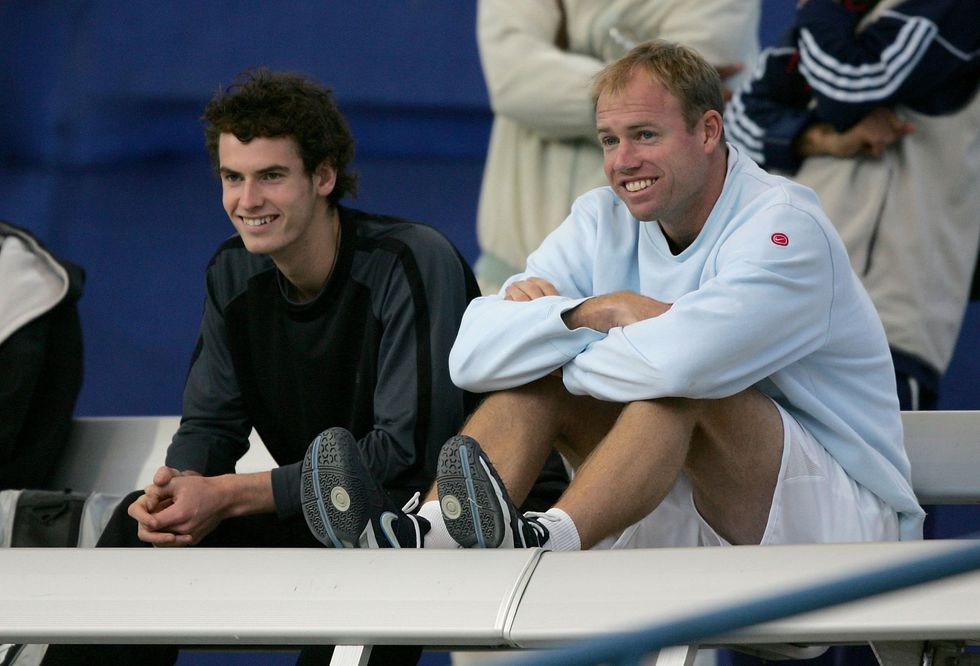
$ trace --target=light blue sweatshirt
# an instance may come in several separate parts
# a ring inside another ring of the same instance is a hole
[[[783,406],[839,461],[847,474],[899,511],[902,539],[921,539],[924,514],[913,493],[896,392],[894,372],[882,325],[865,291],[850,266],[844,246],[811,190],[766,172],[729,145],[728,170],[723,190],[697,239],[679,255],[673,255],[657,222],[638,222],[609,187],[592,190],[576,200],[569,216],[528,259],[526,272],[511,278],[508,283],[533,276],[551,282],[561,294],[524,302],[505,301],[501,295],[478,298],[468,307],[449,360],[452,379],[461,388],[481,392],[501,390],[529,383],[561,367],[564,384],[571,393],[619,402],[666,397],[723,398],[753,386]],[[604,333],[586,328],[569,330],[560,316],[588,298],[626,289],[673,305],[665,314]]]

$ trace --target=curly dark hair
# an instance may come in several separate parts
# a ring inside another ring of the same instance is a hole
[[[245,144],[257,137],[291,137],[296,141],[306,172],[311,175],[326,160],[336,172],[336,185],[327,198],[331,205],[336,205],[344,195],[356,196],[357,174],[347,168],[354,155],[354,140],[347,123],[335,103],[331,91],[298,74],[272,71],[263,68],[242,72],[232,85],[218,91],[206,107],[202,119],[205,123],[205,143],[214,168],[219,169],[218,143],[221,133],[231,133]]]

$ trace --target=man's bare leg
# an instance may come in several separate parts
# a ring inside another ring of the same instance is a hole
[[[685,461],[696,420],[695,413],[688,401],[680,399],[631,402],[623,408],[619,418],[591,455],[578,470],[574,479],[556,505],[571,517],[578,530],[583,550],[590,548],[608,535],[624,529],[647,515],[659,504],[676,481]]]
[[[572,516],[584,548],[590,548],[603,538],[628,527],[650,513],[664,498],[684,468],[693,482],[695,502],[704,518],[725,538],[733,543],[758,543],[763,535],[781,462],[783,435],[781,416],[773,403],[757,391],[749,390],[728,398],[717,400],[667,399],[634,402],[624,407],[618,420],[582,467],[556,506]]]
[[[599,400],[586,396],[575,396],[567,392],[559,376],[547,376],[530,384],[489,395],[463,426],[461,433],[477,440],[503,481],[512,500],[519,505],[526,498],[552,450],[557,447],[576,468],[606,434],[616,420],[623,405]],[[438,499],[434,487],[427,496],[427,500]]]
[[[694,499],[699,512],[720,535],[733,544],[756,544],[761,541],[767,522],[782,460],[784,435],[782,418],[778,409],[769,398],[754,390],[748,390],[724,400],[702,401],[704,415],[695,434],[685,468],[694,486]]]
[[[524,500],[552,448],[558,446],[577,469],[576,477],[556,506],[573,518],[583,548],[590,548],[606,536],[622,530],[649,514],[668,493],[683,468],[693,482],[695,503],[703,516],[723,537],[733,543],[758,543],[764,532],[782,456],[783,429],[780,414],[771,400],[753,389],[718,401],[671,398],[634,402],[625,406],[567,393],[560,378],[551,375],[528,385],[490,395],[464,426],[462,433],[475,438],[494,465],[515,504]],[[434,488],[428,499],[438,499]]]

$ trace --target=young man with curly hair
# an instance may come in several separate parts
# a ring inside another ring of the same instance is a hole
[[[401,502],[430,484],[439,446],[462,425],[467,395],[450,382],[447,358],[465,307],[478,290],[468,266],[448,240],[425,225],[354,210],[338,203],[355,190],[356,177],[350,170],[354,140],[329,91],[297,75],[253,70],[211,100],[204,113],[206,145],[222,184],[222,204],[237,233],[220,246],[206,269],[207,290],[203,318],[185,389],[181,424],[151,484],[123,501],[102,536],[99,546],[270,546],[323,547],[306,525],[300,492],[304,453],[320,431],[337,426],[349,431],[376,479]],[[178,649],[167,646],[52,646],[45,663],[174,663]],[[253,426],[280,467],[259,473],[235,474],[235,462],[245,453]],[[416,663],[420,648],[378,647],[371,663]],[[305,649],[301,659],[326,659],[322,647]]]

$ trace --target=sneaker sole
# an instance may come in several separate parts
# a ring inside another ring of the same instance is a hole
[[[440,453],[437,469],[437,485],[441,508],[447,529],[455,541],[465,548],[496,548],[503,542],[505,529],[505,515],[498,498],[494,480],[481,463],[485,461],[490,466],[475,440],[465,436],[455,436],[446,443]]]
[[[341,428],[332,428],[318,435],[310,445],[304,458],[302,470],[302,508],[308,526],[319,541],[328,547],[353,548],[358,546],[358,540],[370,517],[369,493],[360,474],[361,466],[355,441],[350,433]]]

